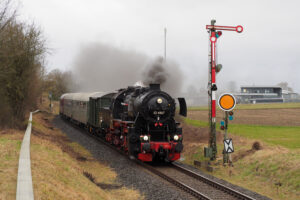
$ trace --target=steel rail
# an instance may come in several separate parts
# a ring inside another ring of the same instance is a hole
[[[159,171],[153,167],[140,161],[137,161],[137,163],[145,168],[150,171],[150,172],[155,174],[166,180],[176,186],[190,194],[195,197],[199,199],[209,200],[212,199],[202,193],[181,182],[168,176],[165,174]]]
[[[184,173],[187,175],[197,179],[213,187],[229,194],[240,199],[247,200],[255,200],[255,198],[249,196],[238,191],[234,189],[221,184],[206,177],[202,175],[196,173],[190,170],[175,163],[172,163],[172,165],[175,169]]]

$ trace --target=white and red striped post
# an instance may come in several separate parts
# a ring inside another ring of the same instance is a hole
[[[211,45],[211,104],[212,120],[213,122],[217,121],[215,120],[216,116],[216,90],[214,89],[216,86],[216,46],[217,38],[215,32],[212,32],[211,35],[210,39]]]
[[[216,93],[217,89],[216,82],[216,47],[217,37],[216,32],[217,30],[230,31],[235,31],[239,33],[243,32],[243,27],[239,25],[234,27],[235,26],[216,26],[215,24],[216,20],[211,20],[211,25],[206,25],[206,29],[209,31],[210,37],[210,47],[211,45],[210,52],[210,61],[209,78],[210,76],[209,85],[210,87],[208,92],[210,96],[209,108],[210,136],[209,147],[211,150],[212,154],[210,158],[215,161],[217,153],[216,136]]]

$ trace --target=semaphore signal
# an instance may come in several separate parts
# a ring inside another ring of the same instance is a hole
[[[216,137],[216,93],[217,89],[216,80],[216,73],[220,71],[222,67],[222,65],[216,63],[216,45],[218,38],[222,35],[222,31],[234,31],[238,33],[239,33],[243,32],[243,28],[241,25],[235,26],[219,26],[215,25],[216,21],[217,20],[211,20],[211,25],[206,25],[206,29],[207,29],[210,36],[210,51],[209,58],[210,56],[209,65],[209,91],[208,90],[209,98],[209,114],[210,130],[210,134],[209,147],[204,149],[205,155],[206,157],[210,157],[211,161],[216,159],[217,152]]]

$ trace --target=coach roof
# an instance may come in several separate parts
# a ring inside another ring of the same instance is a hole
[[[67,93],[62,95],[60,99],[74,100],[77,101],[89,101],[89,98],[93,98],[94,99],[99,98],[105,95],[110,94],[115,92],[94,92],[92,93]]]
[[[102,97],[109,94],[113,94],[117,93],[114,91],[112,92],[98,92],[91,95],[90,98],[95,99]]]
[[[98,92],[93,92],[95,93],[68,93],[61,96],[61,99],[73,100],[78,101],[88,101],[90,96],[91,96],[96,93]]]

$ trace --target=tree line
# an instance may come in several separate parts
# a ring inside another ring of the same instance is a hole
[[[57,98],[63,93],[67,91],[65,80],[72,75],[66,72],[62,72],[55,70],[47,74],[45,72],[44,63],[44,59],[47,52],[46,43],[42,33],[38,26],[33,23],[30,24],[19,21],[16,16],[16,10],[12,8],[12,2],[9,0],[5,1],[0,1],[0,127],[22,127],[24,124],[26,114],[31,110],[36,109],[38,100],[43,91],[53,91],[55,99]]]
[[[75,90],[76,86],[74,78],[74,76],[71,71],[62,71],[58,69],[54,69],[48,73],[46,73],[43,77],[42,83],[43,83],[42,87],[42,91],[49,94],[50,92],[52,95],[52,99],[55,100],[59,100],[60,96],[65,93],[70,92]]]

